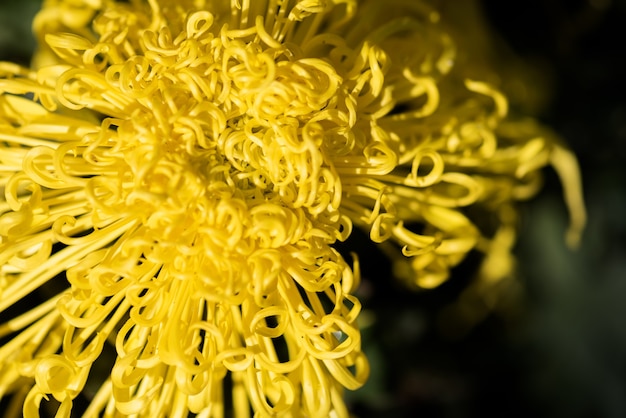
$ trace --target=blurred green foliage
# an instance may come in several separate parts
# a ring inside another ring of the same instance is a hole
[[[35,46],[35,40],[31,30],[31,24],[33,17],[40,6],[42,0],[0,0],[0,59],[27,64],[30,57]]]

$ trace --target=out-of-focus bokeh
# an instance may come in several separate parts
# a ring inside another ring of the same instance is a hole
[[[18,63],[27,64],[35,46],[35,40],[32,34],[31,27],[32,18],[39,8],[42,0],[0,0],[0,60],[18,62]]]
[[[412,293],[392,280],[391,266],[364,237],[357,234],[345,245],[360,251],[364,279],[359,295],[364,302],[363,343],[373,366],[370,381],[362,390],[347,394],[356,417],[524,417],[619,418],[626,417],[626,49],[623,39],[626,31],[626,0],[481,0],[480,6],[498,44],[504,41],[511,49],[501,52],[504,67],[513,53],[533,70],[527,74],[534,87],[541,86],[541,93],[531,103],[541,120],[564,138],[578,155],[582,170],[589,220],[580,248],[575,253],[567,249],[563,238],[568,220],[556,173],[547,170],[544,189],[536,199],[523,205],[518,247],[517,285],[509,288],[509,309],[497,309],[480,320],[456,323],[445,314],[460,297],[479,261],[472,256],[456,270],[452,280],[435,290]],[[29,26],[40,0],[0,0],[0,59],[27,64],[34,45]],[[439,0],[440,4],[453,11],[457,0]]]

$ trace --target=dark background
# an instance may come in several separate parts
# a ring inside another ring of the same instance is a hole
[[[626,47],[626,0],[482,0],[482,7],[492,27],[525,62],[533,63],[550,82],[550,100],[545,102],[538,117],[564,137],[578,156],[583,177],[589,220],[581,247],[576,253],[566,249],[563,238],[568,216],[561,198],[561,186],[554,172],[546,170],[546,185],[538,197],[522,206],[523,221],[520,240],[517,247],[521,305],[512,315],[491,315],[463,335],[452,338],[441,332],[439,317],[443,309],[458,298],[477,262],[473,257],[457,269],[452,280],[434,291],[411,293],[390,278],[391,266],[357,235],[349,244],[362,247],[364,319],[363,342],[372,364],[372,377],[362,390],[349,394],[349,403],[357,417],[527,417],[626,418],[626,164]],[[0,0],[0,59],[27,63],[34,44],[29,26],[39,0]]]

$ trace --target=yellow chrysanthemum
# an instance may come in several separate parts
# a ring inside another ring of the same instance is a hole
[[[353,224],[368,231],[373,242],[385,243],[397,262],[399,275],[424,288],[439,285],[471,249],[487,253],[483,277],[496,278],[508,273],[515,219],[514,201],[531,196],[539,185],[539,169],[552,161],[570,170],[572,157],[531,122],[507,118],[507,100],[493,85],[467,78],[462,63],[456,66],[454,41],[438,25],[439,15],[422,2],[334,0],[263,1],[187,0],[48,0],[33,24],[42,44],[32,70],[0,62],[0,182],[5,198],[0,205],[0,397],[11,394],[8,416],[38,417],[42,400],[56,400],[59,416],[68,416],[79,392],[92,399],[85,416],[247,416],[348,417],[341,391],[361,387],[369,373],[356,321],[361,306],[353,294],[359,280],[358,261],[352,269],[332,245],[349,237]],[[578,200],[575,171],[568,176],[572,203]],[[573,234],[579,229],[584,214],[578,212]],[[491,220],[485,224],[474,222],[474,216]]]

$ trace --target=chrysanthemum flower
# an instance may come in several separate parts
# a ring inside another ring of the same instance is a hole
[[[0,397],[11,395],[8,416],[38,417],[45,404],[68,417],[80,392],[90,400],[85,416],[239,416],[347,417],[341,391],[361,387],[369,373],[356,322],[361,306],[353,294],[359,281],[358,259],[350,266],[332,245],[349,237],[354,225],[368,231],[373,242],[384,243],[397,260],[398,274],[423,287],[436,287],[473,248],[486,253],[485,278],[508,272],[515,219],[514,201],[531,196],[539,188],[539,169],[552,161],[571,169],[571,156],[529,121],[507,118],[507,100],[493,85],[466,77],[455,57],[454,41],[438,25],[439,15],[422,2],[334,0],[237,1],[213,0],[47,0],[33,25],[41,43],[32,69],[0,63],[0,217]],[[572,202],[577,199],[575,172],[570,177]]]

